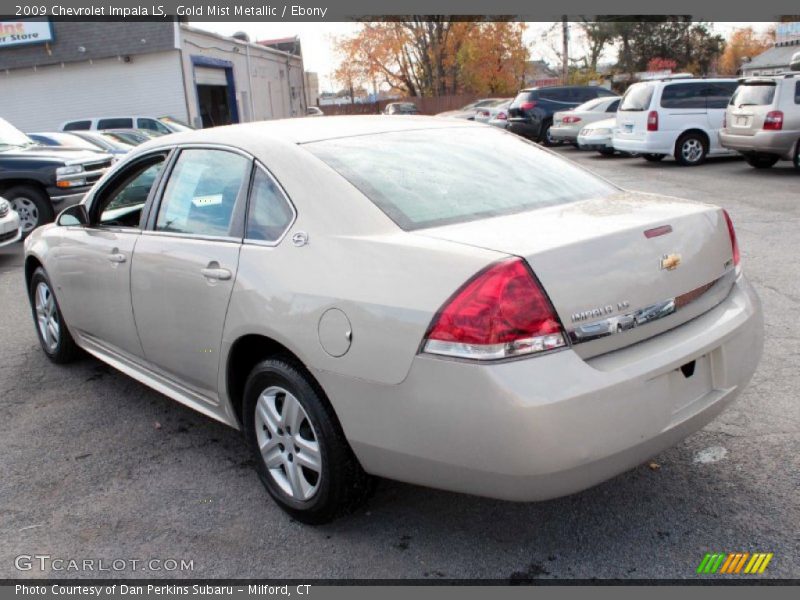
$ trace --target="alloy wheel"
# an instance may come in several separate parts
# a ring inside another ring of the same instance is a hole
[[[27,197],[22,196],[9,200],[12,207],[18,215],[20,219],[20,223],[23,233],[27,233],[33,230],[37,225],[39,221],[39,212],[37,207],[33,200]]]
[[[310,500],[320,487],[322,467],[320,447],[316,433],[307,413],[296,397],[287,390],[278,386],[271,386],[261,393],[256,404],[255,419],[257,442],[268,473],[281,490],[295,500],[304,502]]]
[[[690,138],[685,140],[681,147],[681,154],[685,161],[689,163],[694,163],[699,161],[702,157],[704,153],[704,147],[700,140],[694,138]]]
[[[54,352],[58,346],[60,338],[60,326],[58,312],[53,294],[47,284],[43,282],[39,282],[36,288],[35,295],[35,308],[38,328],[43,341],[50,352]]]

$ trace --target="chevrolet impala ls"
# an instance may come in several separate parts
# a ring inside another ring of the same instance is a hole
[[[265,488],[281,507],[305,522],[323,522],[355,508],[368,492],[372,475],[438,488],[517,501],[548,499],[585,489],[637,465],[708,423],[741,392],[757,368],[764,328],[759,300],[742,272],[734,225],[720,207],[623,190],[516,136],[485,125],[431,118],[374,116],[277,121],[174,134],[141,145],[107,173],[80,204],[62,211],[56,223],[37,228],[26,241],[25,274],[36,330],[44,352],[56,363],[67,362],[82,350],[193,409],[243,431]]]

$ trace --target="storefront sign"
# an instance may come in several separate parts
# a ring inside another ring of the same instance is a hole
[[[48,20],[21,20],[19,21],[0,21],[0,49],[16,46],[30,44],[36,44],[54,41],[52,25]]]

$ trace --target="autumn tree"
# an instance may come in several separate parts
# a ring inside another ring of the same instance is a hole
[[[337,40],[336,46],[340,56],[340,69],[344,72],[355,71],[362,82],[403,90],[410,96],[431,96],[457,94],[467,90],[477,93],[509,93],[515,90],[521,80],[528,53],[522,39],[523,23],[459,21],[444,18],[419,18],[404,21],[363,23],[355,35]]]
[[[737,75],[745,57],[752,58],[763,52],[772,45],[774,37],[774,31],[763,34],[757,34],[752,27],[744,27],[733,31],[727,42],[726,48],[719,61],[719,70],[722,75]]]

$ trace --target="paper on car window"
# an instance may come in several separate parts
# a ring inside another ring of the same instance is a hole
[[[218,205],[222,203],[223,198],[223,194],[212,194],[210,195],[194,196],[192,200],[192,204],[197,207],[207,206],[212,205]]]

